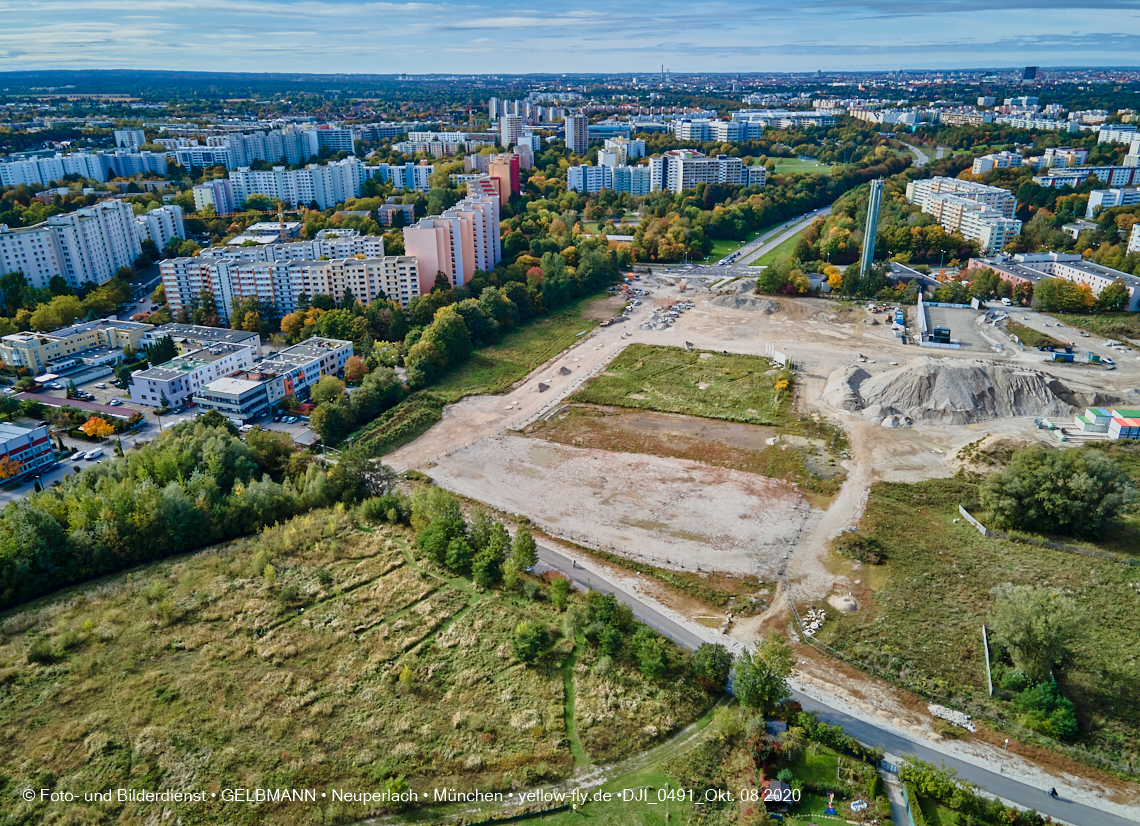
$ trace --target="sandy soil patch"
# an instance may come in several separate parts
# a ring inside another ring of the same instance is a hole
[[[665,566],[743,572],[771,578],[802,526],[808,531],[823,514],[807,505],[795,487],[778,480],[689,461],[580,448],[510,435],[479,442],[441,459],[428,472],[441,486],[507,511],[527,515],[550,533]]]

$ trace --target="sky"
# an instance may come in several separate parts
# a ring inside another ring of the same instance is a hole
[[[294,2],[275,0],[0,0],[0,70],[105,68],[228,71],[406,73],[658,72],[663,64],[672,72],[816,71],[1041,66],[1140,66],[1140,0],[761,0],[757,2],[678,2],[674,0],[586,0],[524,3],[481,0],[450,2]]]

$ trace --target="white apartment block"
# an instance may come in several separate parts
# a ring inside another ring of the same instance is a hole
[[[606,189],[613,189],[613,169],[611,165],[602,164],[598,166],[582,165],[570,167],[567,172],[567,190],[594,193]]]
[[[835,116],[824,112],[816,111],[797,111],[774,109],[748,109],[731,112],[731,120],[735,122],[745,122],[756,125],[760,128],[767,128],[786,129],[800,127],[834,126],[836,122]],[[751,133],[747,137],[754,137]]]
[[[229,148],[224,146],[193,146],[174,150],[175,162],[180,166],[186,168],[202,168],[220,166],[230,169],[237,165],[233,162],[233,154]]]
[[[145,132],[140,129],[124,129],[120,130],[114,130],[114,136],[116,147],[132,149],[137,149],[141,146],[146,143]]]
[[[672,131],[679,140],[700,141],[735,142],[760,138],[763,127],[762,121],[739,120],[726,121],[711,119],[679,119],[672,122]]]
[[[381,258],[385,256],[383,236],[361,235],[358,231],[350,229],[337,229],[319,231],[315,239],[278,243],[267,243],[252,247],[224,245],[208,248],[199,253],[202,258],[226,258],[232,260],[271,261],[278,260],[317,260],[361,256],[371,258]]]
[[[142,251],[131,206],[117,199],[111,199],[72,213],[53,216],[46,221],[31,227],[11,229],[0,223],[0,265],[4,272],[22,272],[33,287],[46,289],[51,278],[58,275],[75,289],[88,282],[100,284],[110,279],[121,267],[131,267]]]
[[[348,288],[358,300],[367,305],[382,296],[406,306],[412,298],[419,295],[419,277],[416,258],[408,256],[352,257],[327,260],[291,259],[250,260],[221,257],[168,259],[160,263],[163,282],[172,310],[191,313],[203,291],[211,295],[221,320],[227,321],[235,301],[252,297],[267,303],[281,316],[296,311],[301,296],[332,295],[338,302]]]
[[[585,155],[588,149],[589,138],[588,125],[588,117],[583,114],[571,114],[566,117],[564,123],[564,133],[566,145],[569,151],[581,155]]]
[[[954,178],[940,177],[912,181],[907,187],[906,198],[908,203],[915,204],[927,211],[923,205],[933,196],[940,194],[952,194],[984,204],[1004,217],[1013,218],[1018,203],[1010,192],[1002,188]]]
[[[194,350],[178,356],[165,364],[132,373],[130,384],[130,396],[133,402],[154,407],[161,407],[164,396],[170,407],[184,407],[201,387],[236,370],[252,368],[257,351],[255,347],[222,343],[217,343],[207,349]]]
[[[192,192],[196,211],[201,211],[207,208],[212,208],[216,214],[226,214],[236,211],[237,205],[235,201],[231,181],[226,178],[211,180],[193,187]]]
[[[1100,184],[1110,188],[1122,188],[1140,184],[1140,166],[1109,166],[1057,167],[1050,168],[1046,174],[1034,176],[1033,181],[1041,186],[1056,188],[1067,186],[1078,187],[1094,176]]]
[[[1098,143],[1130,143],[1138,138],[1137,124],[1114,124],[1110,127],[1102,127],[1098,133]]]
[[[984,175],[996,169],[1016,168],[1022,166],[1023,158],[1021,154],[1004,151],[997,153],[991,153],[974,159],[971,172],[975,175]]]
[[[983,255],[1000,253],[1006,244],[1021,232],[1021,220],[1006,217],[986,204],[956,194],[942,193],[933,195],[922,203],[922,210],[932,215],[948,233],[958,232],[965,238],[977,241]]]
[[[1089,199],[1086,211],[1086,219],[1093,219],[1099,212],[1110,208],[1124,206],[1132,206],[1140,203],[1140,188],[1117,188],[1115,189],[1095,190],[1089,194]]]
[[[1140,223],[1138,223],[1133,225],[1129,239],[1127,249],[1128,252],[1140,253]]]
[[[692,149],[669,150],[662,156],[650,158],[651,184],[652,191],[667,190],[676,193],[693,188],[700,183],[748,184],[750,173],[746,173],[741,159],[722,156],[708,157]]]
[[[633,139],[621,137],[606,138],[604,142],[604,149],[615,154],[617,158],[617,165],[625,165],[631,160],[644,157],[646,150],[645,140],[641,139]]]
[[[231,172],[230,177],[235,200],[240,206],[253,194],[264,194],[274,201],[281,201],[290,206],[308,206],[315,202],[321,210],[333,207],[349,198],[359,197],[363,183],[369,176],[364,165],[353,157],[325,165],[311,164],[299,170],[289,170],[282,166],[276,166],[271,170],[255,171],[243,166]]]
[[[1079,167],[1087,161],[1089,153],[1087,149],[1073,149],[1069,147],[1051,147],[1044,150],[1044,166],[1049,167]]]
[[[505,115],[500,118],[500,131],[499,142],[504,148],[518,143],[523,127],[523,118],[516,115]]]
[[[155,209],[150,212],[135,217],[136,226],[140,243],[147,238],[153,241],[159,250],[163,250],[168,242],[173,238],[186,239],[181,206],[171,204]]]
[[[425,217],[414,225],[403,229],[406,253],[417,258],[420,283],[419,294],[430,293],[438,271],[444,273],[453,286],[460,286],[472,277],[475,270],[491,271],[501,260],[501,243],[499,225],[499,198],[492,195],[469,195],[464,199],[440,215]]]

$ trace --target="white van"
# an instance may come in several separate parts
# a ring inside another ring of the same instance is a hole
[[[1011,302],[1009,298],[1005,297],[1001,297],[1001,303],[1005,306],[1011,306]]]
[[[85,460],[94,460],[102,457],[104,454],[103,448],[99,447],[85,453]]]

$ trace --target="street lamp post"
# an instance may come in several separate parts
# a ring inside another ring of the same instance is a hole
[[[1004,742],[1003,755],[1001,760],[999,764],[999,773],[1002,773],[1004,762],[1005,757],[1008,750],[1009,739],[1007,737]]]

